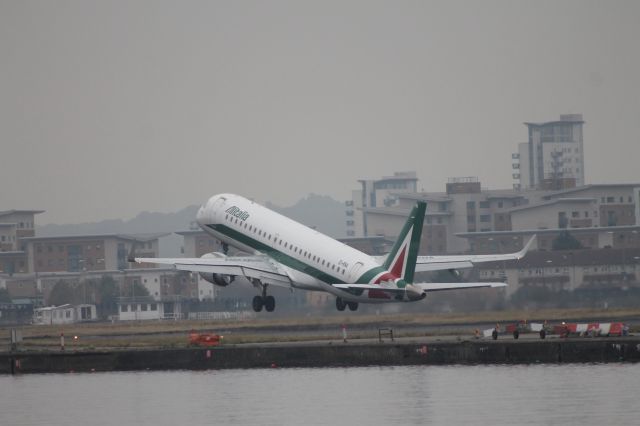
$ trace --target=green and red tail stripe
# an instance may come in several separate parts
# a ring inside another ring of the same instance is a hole
[[[376,284],[382,281],[401,279],[406,283],[413,283],[416,264],[426,209],[426,203],[418,201],[412,210],[400,234],[391,251],[384,262],[383,267],[388,272],[379,277],[375,280]]]

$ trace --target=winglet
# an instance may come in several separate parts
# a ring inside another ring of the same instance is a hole
[[[529,240],[523,248],[522,250],[517,253],[516,258],[519,259],[520,259],[525,256],[528,251],[533,243],[536,239],[536,234],[534,234]]]

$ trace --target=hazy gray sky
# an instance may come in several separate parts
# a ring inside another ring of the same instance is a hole
[[[587,183],[639,182],[640,134],[640,2],[632,1],[264,1],[0,1],[0,209],[39,208],[48,210],[37,219],[42,224],[130,217],[143,210],[174,211],[219,192],[233,192],[287,206],[311,191],[345,200],[360,179],[416,169],[424,190],[443,190],[448,176],[477,176],[487,188],[511,187],[511,154],[527,137],[523,121],[551,121],[563,113],[584,113]]]

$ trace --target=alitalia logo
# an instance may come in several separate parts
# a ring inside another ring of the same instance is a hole
[[[251,215],[246,211],[244,211],[240,209],[236,206],[231,206],[233,207],[228,208],[225,212],[232,216],[244,221]]]

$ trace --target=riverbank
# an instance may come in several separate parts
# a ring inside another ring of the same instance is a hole
[[[207,348],[92,351],[29,351],[0,354],[0,374],[10,374],[166,370],[193,370],[247,368],[339,367],[470,364],[586,363],[627,362],[640,362],[640,337],[610,338],[589,338],[530,340],[469,340],[433,341],[421,340],[373,342],[369,340],[342,342],[285,343],[234,345],[223,345]]]
[[[377,337],[379,328],[392,328],[396,337],[415,337],[456,335],[463,339],[471,338],[476,330],[492,329],[498,322],[503,330],[509,325],[519,321],[559,323],[564,322],[583,322],[622,321],[629,324],[632,332],[640,332],[640,309],[630,310],[595,310],[581,309],[573,310],[509,311],[447,314],[409,314],[405,313],[393,315],[344,315],[274,318],[266,314],[250,320],[234,321],[154,321],[81,323],[60,325],[34,325],[15,327],[21,331],[23,339],[19,346],[25,351],[56,351],[60,345],[60,335],[64,333],[67,350],[88,352],[99,351],[147,349],[179,349],[189,347],[189,332],[212,333],[224,335],[224,344],[300,342],[341,338],[343,325],[347,328],[350,339],[360,340]],[[9,347],[10,327],[0,327],[0,353]]]

